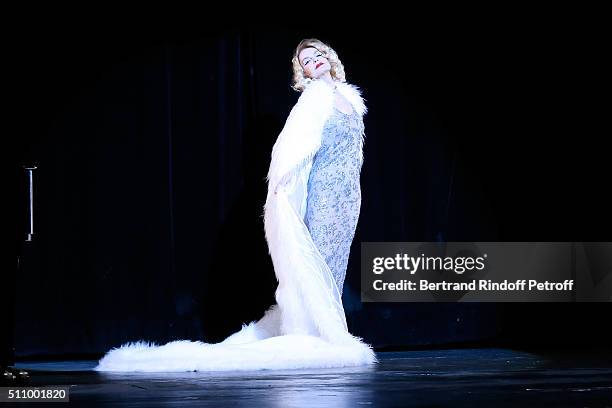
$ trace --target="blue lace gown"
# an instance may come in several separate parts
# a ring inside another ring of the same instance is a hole
[[[353,240],[360,212],[361,202],[360,173],[363,161],[361,154],[362,133],[364,129],[362,117],[353,109],[352,114],[345,114],[334,107],[333,112],[324,127],[321,146],[314,157],[308,180],[307,206],[304,221],[309,230],[313,240],[330,269],[340,292],[342,294],[351,244]]]

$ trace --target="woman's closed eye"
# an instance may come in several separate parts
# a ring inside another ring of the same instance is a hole
[[[310,62],[312,61],[310,60],[312,59],[308,58],[304,60],[303,64],[306,65]],[[316,57],[321,57],[322,55],[323,54],[319,53],[314,56]]]

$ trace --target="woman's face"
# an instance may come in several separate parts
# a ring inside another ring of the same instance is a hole
[[[309,47],[302,49],[298,56],[301,65],[304,70],[305,76],[313,79],[317,79],[323,74],[331,70],[331,66],[329,62],[320,51],[313,47]]]

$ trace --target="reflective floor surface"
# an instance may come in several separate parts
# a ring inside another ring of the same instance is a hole
[[[523,351],[495,348],[474,348],[470,349],[388,352],[378,352],[380,363],[374,367],[330,369],[236,372],[140,373],[98,373],[91,370],[97,361],[61,361],[47,362],[25,361],[17,363],[16,367],[28,369],[31,376],[30,386],[69,385],[69,405],[93,407],[109,406],[144,407],[206,407],[210,406],[257,407],[422,407],[612,407],[612,352],[608,350],[589,350]]]

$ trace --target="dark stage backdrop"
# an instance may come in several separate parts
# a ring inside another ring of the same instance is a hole
[[[610,339],[602,314],[610,315],[610,304],[360,303],[359,258],[361,241],[609,241],[611,200],[603,191],[603,175],[610,172],[597,138],[587,132],[565,68],[567,44],[562,37],[539,36],[537,25],[524,27],[522,33],[493,26],[441,24],[361,32],[306,28],[157,29],[150,26],[78,26],[78,30],[40,29],[11,43],[11,66],[14,70],[13,120],[17,123],[15,165],[36,162],[36,240],[28,247],[16,280],[16,356],[102,353],[127,341],[146,340],[163,343],[177,338],[217,342],[259,316],[273,303],[276,281],[264,238],[262,214],[266,191],[265,179],[272,146],[299,94],[289,89],[292,51],[302,37],[319,37],[337,49],[351,82],[361,87],[368,106],[362,184],[363,204],[348,269],[343,299],[351,332],[380,348],[479,344],[602,344]],[[19,172],[16,193],[21,201],[25,180]],[[21,223],[15,239],[24,236]],[[25,218],[20,204],[17,219]]]

